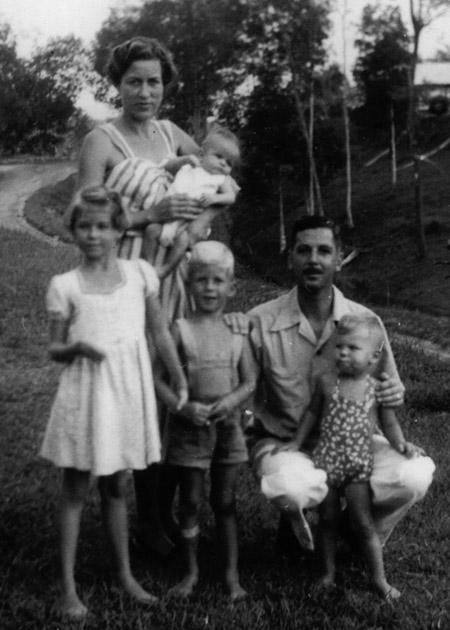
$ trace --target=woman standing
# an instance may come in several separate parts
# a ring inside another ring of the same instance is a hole
[[[107,69],[109,78],[120,94],[123,110],[116,119],[93,130],[86,136],[80,155],[77,189],[103,184],[121,194],[129,219],[128,229],[122,241],[119,256],[127,258],[138,258],[142,242],[142,229],[152,222],[168,222],[178,219],[193,220],[202,210],[198,203],[185,195],[175,194],[164,198],[160,184],[161,168],[167,160],[178,155],[198,154],[199,146],[174,123],[156,118],[164,97],[176,81],[177,74],[170,55],[157,40],[140,37],[136,37],[114,48]],[[179,269],[162,284],[160,297],[164,309],[170,321],[185,314],[187,308],[185,294],[183,269]]]
[[[119,256],[127,258],[138,258],[142,242],[142,229],[152,222],[162,223],[177,220],[192,220],[203,210],[197,202],[182,194],[163,197],[158,179],[165,161],[178,155],[197,154],[199,149],[196,143],[176,125],[169,121],[156,119],[164,97],[176,81],[177,74],[170,55],[157,40],[137,36],[114,48],[107,68],[108,76],[121,97],[122,111],[114,120],[92,130],[85,138],[80,155],[77,189],[104,184],[121,195],[128,217],[128,228],[121,242]],[[157,496],[157,478],[161,477],[158,490],[164,504],[161,511],[166,531],[170,530],[174,482],[168,473],[160,475],[159,466],[155,465],[144,471],[134,472],[139,525],[138,536],[142,545],[166,554],[174,547],[161,525]],[[162,307],[169,321],[185,316],[188,309],[185,285],[185,264],[183,260],[171,275],[161,283],[160,296]],[[165,247],[157,254],[164,260]]]

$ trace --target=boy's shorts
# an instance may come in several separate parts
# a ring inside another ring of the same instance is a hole
[[[212,423],[208,426],[198,427],[194,425],[188,420],[179,416],[171,416],[169,423],[169,441],[166,462],[172,465],[205,469],[209,469],[212,464],[238,464],[248,461],[248,453],[239,415],[234,422],[228,421],[226,425],[224,422]]]

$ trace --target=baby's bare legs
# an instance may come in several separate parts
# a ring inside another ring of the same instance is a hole
[[[82,620],[86,615],[88,610],[78,597],[74,575],[77,545],[82,511],[89,487],[89,472],[81,471],[67,467],[63,472],[63,479],[59,512],[60,542],[61,586],[62,592],[61,596],[56,603],[53,608],[57,614],[73,620]]]
[[[322,574],[318,581],[317,588],[328,588],[335,585],[336,564],[335,563],[336,547],[340,514],[340,498],[338,490],[332,486],[329,486],[329,490],[324,500],[319,507],[319,513],[320,517],[317,536],[318,550],[322,565]]]
[[[186,229],[183,229],[177,233],[171,245],[167,249],[167,254],[165,258],[164,263],[160,269],[157,269],[158,275],[160,279],[166,278],[177,266],[185,254],[188,248],[190,242],[188,233]]]
[[[155,264],[157,254],[159,246],[159,241],[163,227],[161,223],[150,223],[145,229],[143,233],[143,239],[141,256],[148,262],[153,265]]]
[[[213,464],[211,471],[211,493],[210,502],[215,516],[218,538],[223,558],[224,568],[224,584],[231,600],[235,601],[246,597],[246,591],[240,586],[238,570],[238,540],[235,501],[235,489],[239,472],[239,465],[233,464],[228,465],[222,464]]]
[[[369,483],[355,483],[347,485],[346,494],[351,524],[362,548],[372,579],[378,592],[389,601],[394,601],[400,597],[400,592],[388,583],[385,576],[382,549],[379,538],[375,530],[371,513],[371,503],[369,487]]]
[[[128,543],[128,531],[126,497],[126,489],[127,473],[123,470],[112,475],[99,477],[99,488],[101,496],[102,514],[105,529],[112,548],[115,574],[118,584],[127,594],[142,603],[157,603],[157,598],[144,590],[131,573]]]
[[[187,467],[179,467],[179,474],[180,484],[179,488],[180,496],[179,519],[185,568],[185,573],[183,579],[177,584],[169,590],[169,595],[173,596],[184,597],[190,596],[198,580],[199,569],[198,565],[197,554],[199,533],[198,516],[202,500],[204,479],[205,472],[203,469]]]

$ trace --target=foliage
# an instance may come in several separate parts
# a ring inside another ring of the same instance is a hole
[[[389,118],[390,106],[394,105],[395,112],[398,120],[404,118],[408,96],[408,77],[411,55],[408,49],[409,43],[409,38],[401,17],[399,6],[389,6],[383,9],[378,6],[366,5],[363,10],[360,26],[360,37],[354,42],[359,51],[354,72],[355,79],[365,96],[365,119],[375,126],[385,125]]]
[[[76,110],[75,102],[84,86],[94,81],[94,75],[89,68],[90,62],[88,54],[83,49],[81,40],[71,37],[52,39],[48,45],[37,50],[30,61],[17,57],[15,41],[8,26],[3,26],[0,30],[0,78],[2,86],[0,97],[0,148],[6,153],[52,153],[57,145],[61,142],[67,129],[67,123]]]
[[[306,0],[293,0],[259,1],[249,0],[248,5],[249,10],[237,40],[237,54],[223,73],[227,81],[227,93],[223,95],[219,108],[219,115],[228,116],[233,109],[241,124],[241,133],[246,149],[245,173],[247,190],[256,195],[256,201],[264,199],[265,212],[262,217],[252,211],[251,216],[239,216],[239,230],[248,230],[248,238],[261,230],[278,215],[280,189],[289,188],[291,182],[306,182],[310,172],[329,173],[342,163],[342,149],[334,151],[339,142],[331,116],[336,94],[334,80],[340,75],[335,68],[325,69],[326,54],[324,43],[328,30],[329,3]],[[317,146],[334,147],[329,153],[326,148],[318,155]],[[314,120],[314,135],[325,142],[313,141],[312,130]],[[300,206],[302,199],[297,198],[295,204]],[[333,99],[328,99],[333,91]]]

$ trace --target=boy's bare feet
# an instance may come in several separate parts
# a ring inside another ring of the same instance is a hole
[[[88,610],[86,606],[80,600],[76,592],[72,593],[67,593],[62,595],[55,603],[52,608],[52,612],[54,613],[59,617],[74,621],[81,621],[87,616]]]
[[[133,576],[129,576],[124,578],[118,578],[116,590],[124,592],[138,602],[144,604],[153,605],[159,603],[159,598],[147,592],[136,580]]]
[[[197,584],[198,578],[197,574],[187,574],[182,580],[168,591],[168,596],[179,597],[189,597],[192,593],[195,586]]]
[[[332,573],[325,573],[318,579],[315,585],[315,591],[324,591],[333,589],[336,585],[335,580],[335,575]]]

